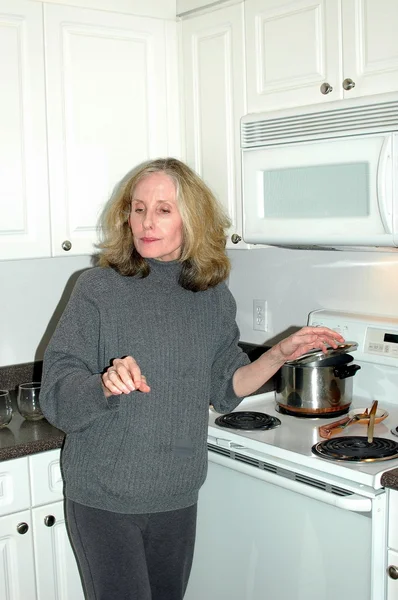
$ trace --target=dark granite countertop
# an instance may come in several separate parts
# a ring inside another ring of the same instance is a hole
[[[53,426],[44,419],[37,421],[26,421],[19,413],[16,404],[16,397],[15,392],[11,392],[13,403],[13,416],[11,421],[7,427],[0,429],[0,461],[23,457],[24,456],[62,447],[65,434],[61,431]]]
[[[26,420],[19,414],[16,404],[16,390],[18,383],[41,380],[42,362],[38,362],[0,367],[0,389],[6,389],[11,390],[13,405],[13,418],[7,427],[0,429],[0,461],[23,457],[32,454],[62,447],[65,435],[62,431],[54,427],[44,419],[35,422]],[[269,348],[241,341],[240,346],[253,361]],[[254,393],[263,393],[275,389],[275,383],[273,378]]]
[[[388,471],[382,475],[381,479],[381,483],[383,487],[393,489],[398,491],[398,468],[396,468],[389,471]]]
[[[26,420],[19,414],[16,403],[16,390],[19,383],[31,381],[41,381],[42,361],[0,367],[0,388],[10,390],[13,404],[13,414],[12,419],[8,426],[0,429],[0,461],[23,457],[28,455],[62,447],[65,433],[51,425],[44,419],[35,422]]]

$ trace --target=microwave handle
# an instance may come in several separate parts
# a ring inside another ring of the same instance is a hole
[[[377,168],[377,193],[380,216],[386,233],[392,234],[392,135],[390,134],[385,139],[382,145]]]

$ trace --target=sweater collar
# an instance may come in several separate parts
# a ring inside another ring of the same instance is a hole
[[[146,258],[147,261],[150,268],[150,275],[163,280],[178,281],[182,268],[182,264],[179,260],[167,261],[162,261],[150,258]]]

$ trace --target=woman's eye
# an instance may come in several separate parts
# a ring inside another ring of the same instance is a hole
[[[161,211],[163,213],[170,213],[170,209],[166,208],[162,208]]]
[[[134,210],[135,213],[139,213],[143,212],[143,208],[137,207],[135,207]]]

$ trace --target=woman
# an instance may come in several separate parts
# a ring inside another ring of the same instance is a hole
[[[41,401],[43,411],[49,421],[67,433],[61,461],[65,483],[67,525],[80,569],[87,599],[182,600],[187,585],[194,547],[197,497],[207,473],[207,427],[209,402],[220,412],[229,412],[237,406],[243,397],[255,391],[284,364],[312,348],[336,347],[344,338],[327,328],[306,327],[282,341],[251,364],[238,346],[239,332],[235,321],[236,305],[225,283],[230,267],[225,250],[225,231],[230,223],[202,180],[183,163],[173,158],[152,161],[135,170],[108,208],[105,218],[100,266],[82,274],[45,354]]]

